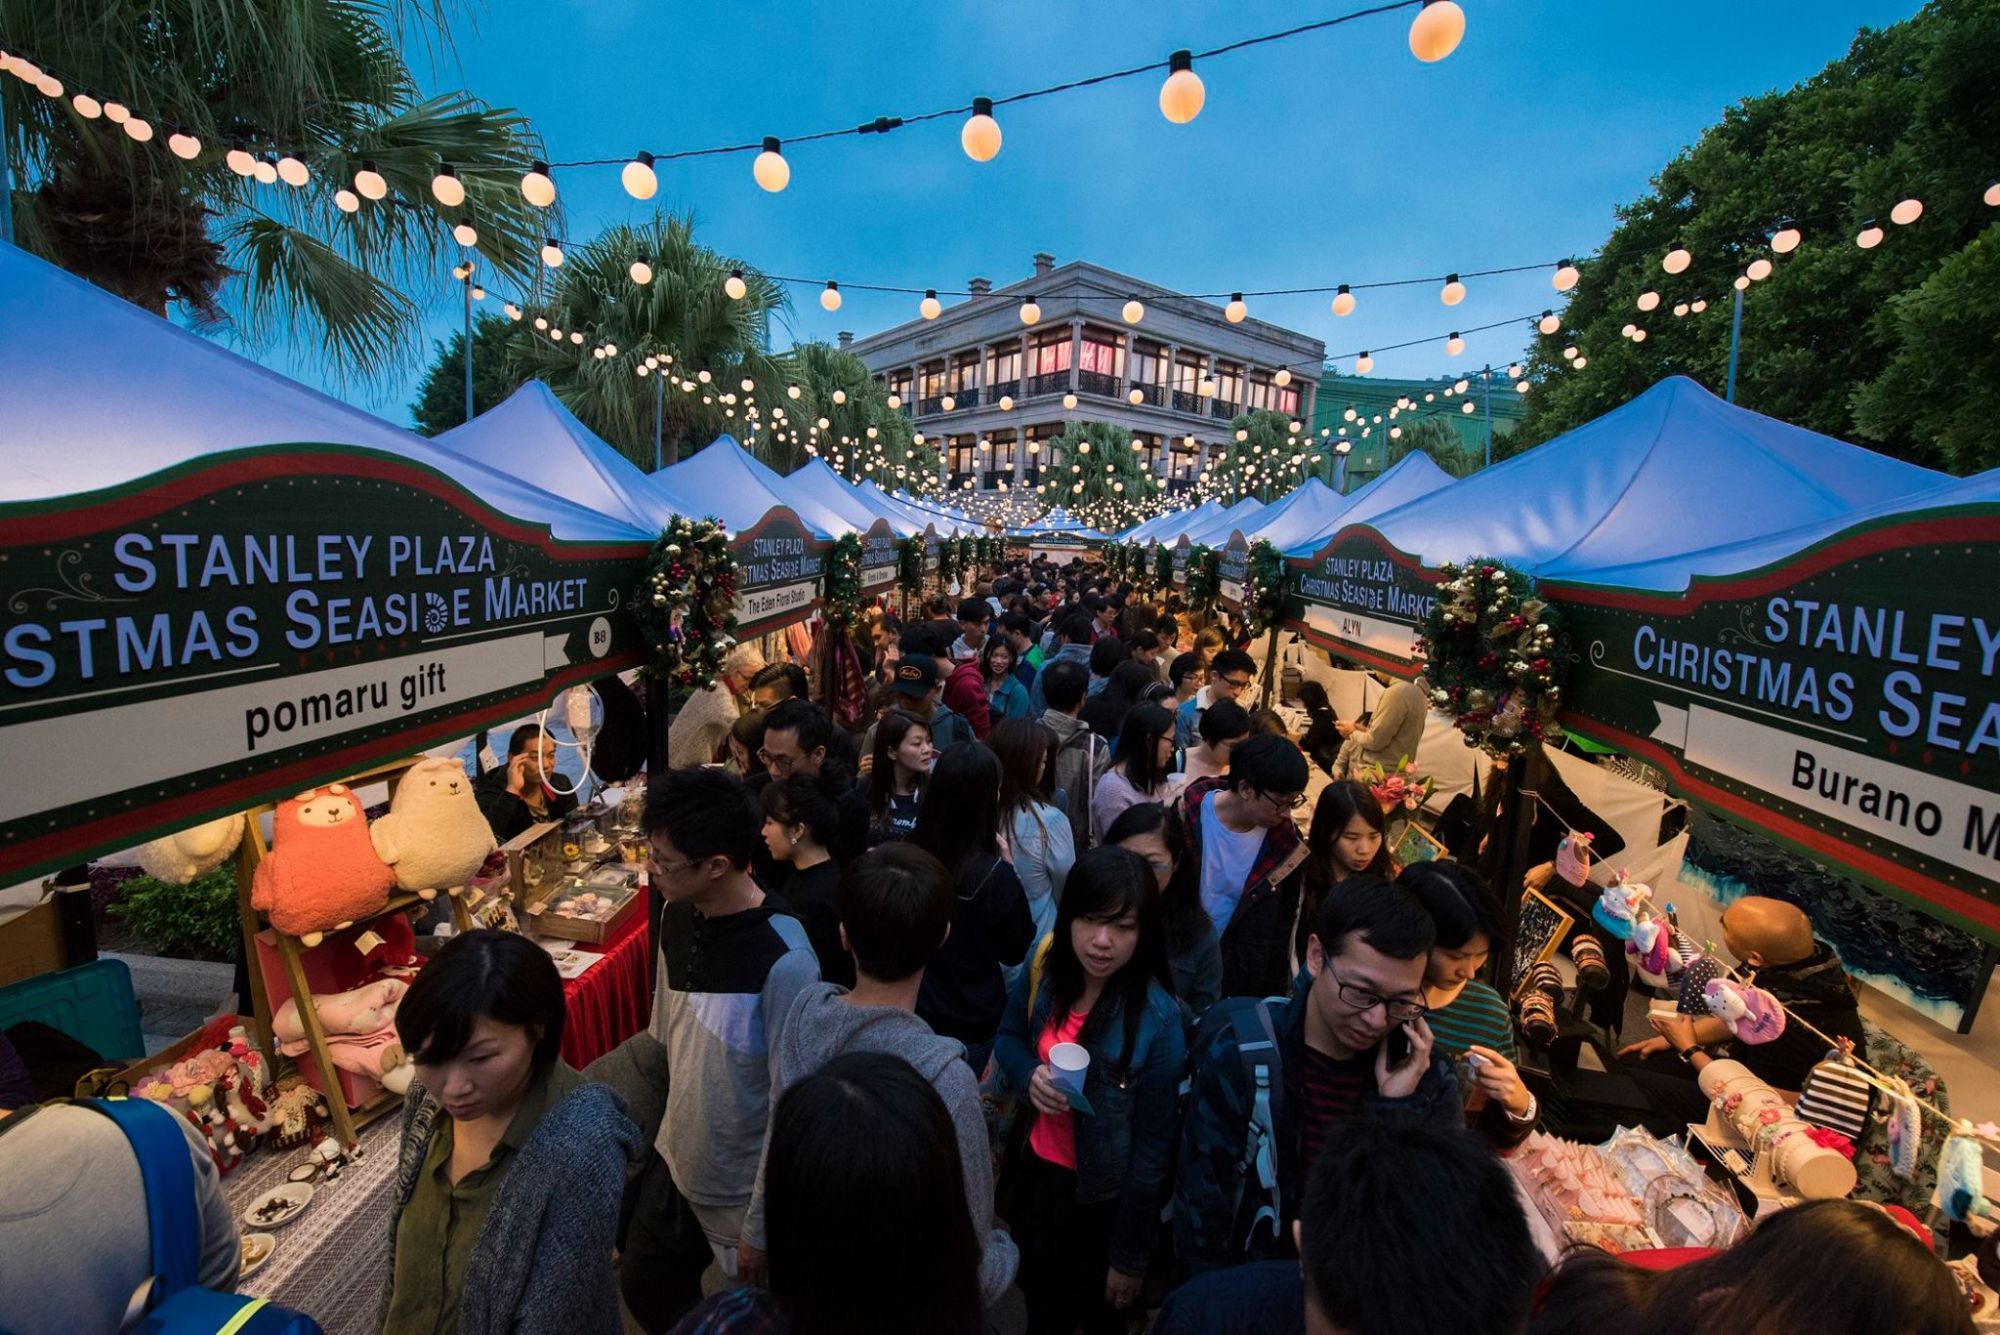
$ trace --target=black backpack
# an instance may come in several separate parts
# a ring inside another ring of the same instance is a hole
[[[1238,1169],[1236,1197],[1229,1203],[1232,1238],[1240,1233],[1241,1245],[1232,1249],[1238,1258],[1255,1259],[1284,1252],[1286,1240],[1282,1236],[1283,1209],[1277,1171],[1277,1127],[1282,1123],[1286,1081],[1272,1011],[1288,1001],[1283,997],[1234,997],[1220,1000],[1201,1015],[1188,1046],[1190,1077],[1181,1085],[1182,1163],[1192,1156],[1212,1154],[1217,1147],[1195,1143],[1200,1131],[1192,1115],[1193,1073],[1202,1069],[1218,1041],[1226,1034],[1233,1036],[1249,1102],[1241,1143],[1228,1147]],[[1178,1217],[1185,1209],[1177,1194],[1173,1209]]]

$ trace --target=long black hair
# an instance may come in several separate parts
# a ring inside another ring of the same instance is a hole
[[[1131,960],[1105,983],[1099,1003],[1094,1006],[1076,1041],[1088,1048],[1100,1037],[1114,1016],[1122,1017],[1125,1035],[1120,1064],[1128,1068],[1134,1059],[1139,1026],[1146,1010],[1149,984],[1156,983],[1171,996],[1173,990],[1164,933],[1164,915],[1150,866],[1134,851],[1106,844],[1081,854],[1064,884],[1045,965],[1044,985],[1049,989],[1051,1016],[1067,1015],[1082,996],[1086,977],[1072,943],[1072,926],[1077,920],[1107,922],[1134,916],[1138,925],[1138,940]]]
[[[1135,789],[1148,794],[1156,793],[1166,781],[1171,770],[1171,760],[1166,764],[1159,763],[1157,741],[1163,737],[1173,737],[1176,725],[1175,717],[1162,707],[1151,704],[1138,704],[1126,712],[1117,741],[1115,763]]]
[[[1143,801],[1126,808],[1103,834],[1102,843],[1111,846],[1121,845],[1126,840],[1158,832],[1175,863],[1175,871],[1160,891],[1168,951],[1174,954],[1201,939],[1204,929],[1213,930],[1211,921],[1200,897],[1200,860],[1190,858],[1185,826],[1173,806]]]
[[[1338,780],[1329,784],[1318,797],[1307,838],[1308,852],[1303,883],[1302,923],[1314,922],[1332,887],[1342,878],[1338,875],[1336,848],[1340,835],[1356,815],[1384,837],[1368,867],[1348,875],[1371,875],[1387,880],[1393,873],[1381,805],[1366,786],[1352,780]]]
[[[770,1290],[786,1308],[792,1335],[978,1335],[985,1327],[979,1283],[981,1248],[967,1200],[957,1134],[950,1113],[932,1085],[899,1056],[855,1051],[836,1058],[786,1090],[776,1105],[765,1167]]]
[[[1054,800],[1054,762],[1057,751],[1057,739],[1053,730],[1041,721],[1012,718],[995,721],[986,743],[1001,761],[1002,777],[1000,805],[1002,816],[1009,819],[1019,812],[1032,810],[1035,804],[1052,805]]]
[[[1436,945],[1449,950],[1461,950],[1475,934],[1484,934],[1493,948],[1501,941],[1499,897],[1476,871],[1454,860],[1415,862],[1398,874],[1397,883],[1411,890],[1421,900],[1436,926]]]
[[[911,729],[920,727],[930,734],[930,722],[898,708],[889,712],[876,724],[868,796],[871,812],[878,820],[886,817],[890,801],[895,793],[896,766],[895,753]],[[923,786],[921,779],[918,786],[920,792]]]
[[[958,878],[972,860],[998,856],[999,802],[1003,768],[992,750],[978,741],[963,741],[943,752],[935,763],[909,840],[939,859]]]
[[[562,980],[548,952],[520,934],[479,928],[454,937],[424,966],[397,1006],[396,1025],[401,1044],[416,1065],[442,1063],[457,1057],[469,1043],[474,1026],[481,1017],[527,1030],[533,1041],[532,1072],[537,1079],[546,1074],[558,1058],[566,1015]]]

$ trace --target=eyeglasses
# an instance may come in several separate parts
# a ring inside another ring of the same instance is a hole
[[[756,756],[775,776],[782,777],[787,775],[803,758],[795,755],[771,753],[768,749],[760,747]]]
[[[707,862],[709,858],[684,859],[676,862],[666,862],[650,856],[646,865],[650,877],[678,874]]]
[[[1326,974],[1334,980],[1338,994],[1343,1004],[1359,1014],[1381,1006],[1389,1019],[1400,1023],[1420,1018],[1430,1010],[1424,1002],[1405,999],[1389,999],[1367,989],[1348,984],[1340,979],[1329,962],[1325,967]]]
[[[1305,793],[1282,795],[1259,790],[1259,795],[1272,803],[1274,807],[1282,811],[1298,810],[1306,803]]]
[[[1233,691],[1240,691],[1248,687],[1251,678],[1245,677],[1218,676],[1211,679],[1214,683],[1227,686]]]

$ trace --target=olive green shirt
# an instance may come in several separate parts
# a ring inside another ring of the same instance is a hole
[[[486,1164],[466,1174],[455,1186],[448,1178],[454,1143],[454,1125],[448,1117],[439,1120],[416,1185],[397,1222],[395,1264],[384,1335],[445,1335],[456,1330],[464,1278],[482,1227],[508,1169],[547,1113],[586,1081],[559,1059],[544,1078],[530,1087]]]

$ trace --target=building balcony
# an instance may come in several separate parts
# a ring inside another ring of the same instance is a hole
[[[987,403],[997,403],[1001,397],[1020,397],[1020,382],[1017,378],[994,382],[988,386],[985,392]]]
[[[1201,395],[1195,393],[1176,389],[1172,391],[1171,405],[1175,411],[1200,416],[1203,412]]]
[[[1231,419],[1239,413],[1239,405],[1219,398],[1210,401],[1209,414],[1213,418],[1226,421]]]
[[[1159,386],[1150,384],[1136,383],[1131,388],[1140,394],[1140,403],[1159,407],[1163,402],[1164,390]]]
[[[1038,397],[1059,395],[1069,391],[1069,371],[1063,371],[1032,376],[1027,381],[1026,397]]]
[[[1077,375],[1077,393],[1110,398],[1122,397],[1120,380],[1116,377],[1098,372],[1079,371]]]

